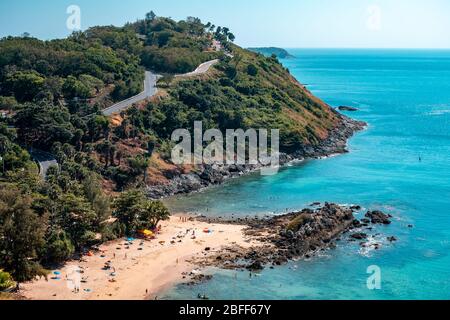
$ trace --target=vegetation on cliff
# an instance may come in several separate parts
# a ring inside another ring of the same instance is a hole
[[[275,56],[278,58],[284,59],[289,58],[293,58],[293,56],[286,50],[281,48],[273,47],[256,47],[254,48],[248,48],[248,50],[258,53],[262,54],[268,57]]]

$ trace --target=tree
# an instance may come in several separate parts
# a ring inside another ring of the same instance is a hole
[[[62,87],[63,94],[64,94],[66,98],[71,98],[69,99],[78,98],[85,99],[90,97],[91,95],[91,91],[89,87],[81,81],[77,79],[73,76],[69,76],[64,83]]]
[[[105,169],[107,169],[109,165],[114,165],[114,161],[115,147],[109,140],[106,140],[99,144],[98,144],[96,148],[99,153],[103,156],[103,159],[105,163]]]
[[[146,200],[134,207],[137,213],[136,229],[139,230],[149,229],[151,230],[155,229],[158,225],[160,221],[169,219],[170,213],[161,201],[150,201]]]
[[[50,262],[61,263],[68,259],[75,252],[75,248],[72,242],[67,234],[62,230],[57,230],[52,232],[49,236],[47,241],[45,259]]]
[[[152,11],[150,11],[150,12],[146,14],[146,20],[151,21],[151,22],[155,20],[156,18],[156,14]]]
[[[44,246],[45,242],[44,237],[47,223],[46,218],[38,215],[32,208],[32,197],[23,194],[15,188],[10,187],[6,188],[2,187],[0,190],[0,259],[1,267],[11,274],[16,281],[21,282],[30,280],[37,276],[45,276],[46,272],[38,262],[38,254]]]
[[[17,100],[21,102],[30,101],[41,91],[44,85],[45,79],[34,70],[32,71],[18,71],[7,75],[5,83],[6,90],[14,94]]]
[[[249,64],[247,67],[247,73],[251,76],[256,76],[258,74],[258,70],[256,66],[253,64]]]
[[[12,96],[7,97],[1,96],[0,97],[0,109],[2,110],[6,110],[10,111],[15,109],[18,107],[18,103],[14,97]]]
[[[131,190],[121,194],[114,202],[114,215],[121,224],[125,226],[127,234],[132,234],[138,230],[147,229],[152,229],[156,228],[159,222],[163,220],[167,220],[170,216],[170,213],[161,201],[150,201],[141,190]]]
[[[6,272],[1,269],[0,270],[0,291],[5,290],[14,286],[15,284],[13,280],[11,275],[7,272]]]
[[[66,143],[72,140],[74,132],[74,128],[70,120],[71,116],[66,107],[55,106],[45,103],[40,104],[28,104],[17,113],[14,118],[15,124],[18,130],[18,135],[19,139],[29,146],[31,146],[45,150],[49,150],[54,143],[57,142]]]
[[[143,182],[145,185],[147,178],[147,170],[149,165],[149,161],[148,157],[139,155],[139,156],[134,157],[129,159],[128,162],[132,170],[132,173],[136,176],[143,175]]]
[[[122,224],[126,227],[127,233],[130,233],[132,229],[132,226],[135,220],[136,212],[131,209],[134,205],[138,203],[142,200],[144,196],[141,190],[131,190],[121,193],[119,197],[115,199],[113,204],[114,210],[113,214],[118,220]]]
[[[67,193],[58,198],[58,206],[57,210],[58,214],[56,218],[58,225],[62,227],[65,232],[69,235],[71,240],[77,249],[79,249],[86,245],[91,244],[95,239],[94,231],[95,231],[94,224],[96,220],[96,214],[87,201],[82,197],[77,196],[71,193]]]
[[[100,224],[109,217],[111,213],[111,209],[110,198],[103,193],[102,191],[100,182],[98,178],[95,174],[89,174],[84,180],[82,184],[84,194],[87,200],[91,203],[92,207],[96,214],[96,223]]]
[[[165,46],[167,45],[169,41],[172,36],[172,33],[167,31],[162,31],[157,34],[157,41],[158,45],[160,48]]]
[[[168,88],[174,79],[175,78],[174,75],[169,75],[169,74],[164,76],[158,80],[158,84],[160,84],[164,83],[164,87]]]

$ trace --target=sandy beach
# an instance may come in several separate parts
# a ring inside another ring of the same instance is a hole
[[[189,281],[189,277],[183,280],[183,273],[190,273],[198,268],[189,261],[194,258],[211,254],[226,246],[239,245],[245,248],[258,244],[250,240],[242,233],[246,226],[221,224],[212,224],[196,221],[185,216],[172,216],[170,220],[161,223],[161,231],[154,240],[144,241],[136,238],[130,246],[125,238],[100,245],[100,251],[91,256],[84,256],[82,261],[68,261],[64,267],[57,270],[53,270],[47,281],[43,279],[21,285],[21,293],[26,299],[41,300],[131,300],[156,299],[162,291],[180,282]],[[105,265],[109,260],[111,269],[104,270]],[[209,229],[209,234],[203,231]]]

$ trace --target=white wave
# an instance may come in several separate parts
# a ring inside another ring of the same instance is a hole
[[[448,110],[434,110],[425,114],[428,116],[438,116],[448,114],[450,113],[450,109]]]
[[[377,238],[374,236],[370,235],[365,243],[365,246],[360,248],[358,252],[363,256],[367,257],[371,257],[372,256],[372,252],[377,250],[376,248],[380,249],[380,248],[383,244],[381,240],[382,239]]]

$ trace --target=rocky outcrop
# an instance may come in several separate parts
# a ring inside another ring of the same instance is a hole
[[[147,193],[150,198],[154,199],[158,199],[178,194],[185,194],[199,191],[207,187],[220,184],[229,179],[241,176],[260,169],[262,165],[236,165],[201,165],[197,166],[195,171],[184,173],[180,170],[168,172],[166,175],[168,182],[155,185],[151,185],[147,186]],[[295,152],[291,154],[280,153],[280,165],[282,166],[294,160],[303,160],[309,158],[319,158],[329,156],[335,154],[346,153],[347,140],[356,132],[365,128],[365,123],[353,120],[344,116],[339,116],[341,119],[339,126],[330,131],[328,138],[315,146],[305,145]]]
[[[349,241],[366,240],[368,235],[360,231],[365,225],[354,217],[355,208],[361,208],[357,206],[347,207],[326,203],[323,207],[315,209],[308,209],[279,216],[262,219],[252,218],[245,220],[248,226],[245,234],[250,238],[257,241],[262,245],[253,246],[249,249],[235,246],[226,248],[208,257],[204,257],[194,262],[202,266],[216,266],[227,269],[246,269],[250,271],[258,271],[269,265],[282,265],[293,259],[308,258],[320,251],[335,247],[337,242],[348,232],[354,230],[355,232],[345,238]],[[388,241],[393,242],[398,239],[389,236]],[[207,217],[201,217],[201,221],[211,221]],[[375,211],[377,217],[381,216],[379,211]],[[212,222],[221,223],[217,218]],[[384,212],[382,216],[388,217]]]
[[[377,211],[371,211],[367,212],[365,216],[371,220],[369,221],[373,224],[382,224],[387,225],[391,224],[390,218],[392,218],[392,216],[384,214],[383,212],[379,211],[375,210]]]
[[[363,240],[367,239],[368,235],[366,233],[358,232],[359,233],[355,233],[351,235],[350,234],[350,238],[356,240]]]
[[[346,111],[355,112],[360,110],[354,107],[346,106],[339,106],[338,109],[342,111]]]

